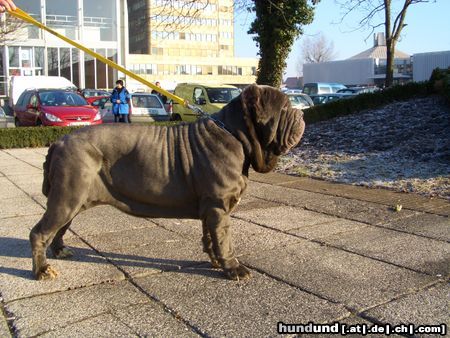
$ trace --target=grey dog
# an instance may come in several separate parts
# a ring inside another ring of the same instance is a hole
[[[303,113],[299,110],[292,108],[288,97],[273,87],[251,85],[211,118],[200,119],[194,123],[171,126],[117,125],[106,125],[84,128],[69,134],[50,146],[44,165],[43,193],[47,196],[47,208],[41,220],[35,225],[30,234],[34,275],[38,280],[55,278],[59,273],[47,263],[46,250],[49,245],[55,258],[65,258],[72,255],[71,250],[64,246],[63,237],[74,217],[82,211],[98,205],[109,204],[129,214],[144,217],[201,219],[203,228],[203,250],[208,254],[213,266],[222,268],[228,278],[235,280],[251,278],[250,271],[236,260],[229,230],[229,215],[238,203],[247,186],[250,165],[257,172],[268,172],[273,169],[279,156],[298,144],[304,131]]]

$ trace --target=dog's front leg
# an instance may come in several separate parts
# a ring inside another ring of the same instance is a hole
[[[233,280],[248,279],[251,277],[251,272],[236,259],[232,243],[229,222],[229,215],[223,209],[217,208],[211,208],[205,212],[203,219],[203,223],[209,231],[211,237],[213,250],[216,258],[217,258],[227,277]]]

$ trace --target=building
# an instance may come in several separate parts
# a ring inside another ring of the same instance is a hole
[[[166,89],[170,89],[178,82],[224,83],[238,85],[244,85],[255,82],[258,59],[254,58],[234,58],[234,0],[211,0],[206,2],[150,0],[128,0],[129,30],[129,56],[126,64],[127,68],[152,82],[160,81]],[[127,87],[139,87],[139,84],[130,79]]]
[[[283,84],[285,88],[289,89],[293,89],[302,88],[303,86],[303,77],[287,77]]]
[[[35,75],[64,76],[80,88],[113,88],[115,80],[120,76],[115,70],[95,60],[90,56],[48,33],[31,25],[23,25],[13,39],[9,38],[7,42],[0,46],[0,96],[7,96],[9,77],[15,75]],[[126,0],[14,0],[17,6],[45,25],[120,64],[125,62],[128,31],[127,22],[127,9]],[[8,25],[8,21],[14,19],[7,14],[2,14],[1,25]]]
[[[429,80],[430,77],[433,70],[436,68],[446,69],[450,67],[450,51],[442,51],[440,52],[434,52],[414,54],[413,57],[413,80],[417,82]]]
[[[304,64],[303,69],[304,83],[313,82],[335,82],[342,83],[346,85],[372,85],[383,86],[386,75],[386,56],[387,50],[385,38],[383,33],[378,33],[374,35],[374,46],[371,48],[345,60],[333,61],[311,64]],[[396,50],[394,57],[394,83],[402,83],[411,81],[412,77],[412,69],[411,56],[399,50]]]

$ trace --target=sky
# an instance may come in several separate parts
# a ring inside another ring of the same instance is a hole
[[[407,26],[403,29],[401,39],[397,45],[397,49],[409,54],[438,51],[450,50],[450,0],[432,0],[428,3],[421,3],[410,6],[405,19]],[[373,35],[370,30],[354,30],[362,16],[361,12],[356,12],[345,19],[343,23],[339,23],[342,11],[334,0],[322,0],[315,8],[315,17],[313,23],[304,27],[304,35],[312,38],[321,32],[327,40],[333,42],[337,60],[345,59],[373,47]],[[248,29],[254,17],[250,14],[241,12],[235,14],[235,57],[257,57],[258,49],[251,35],[247,34]],[[302,36],[295,41],[287,61],[287,67],[284,77],[300,75],[299,64],[302,42]],[[384,32],[384,26],[378,28],[375,32]],[[403,3],[403,0],[394,0],[396,4]]]

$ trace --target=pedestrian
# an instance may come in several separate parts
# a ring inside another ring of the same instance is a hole
[[[5,10],[9,11],[14,10],[17,8],[12,0],[0,0],[0,13],[5,12]]]
[[[151,92],[151,94],[155,94],[158,95],[158,96],[161,100],[163,104],[166,104],[167,102],[167,97],[156,90],[154,88]],[[160,88],[161,88],[161,85],[159,81],[158,81],[154,83],[156,84],[155,85]]]
[[[111,95],[110,99],[113,105],[112,111],[114,115],[114,122],[119,122],[130,123],[129,114],[129,107],[130,95],[128,91],[124,86],[122,80],[116,80],[116,86],[113,91]]]

